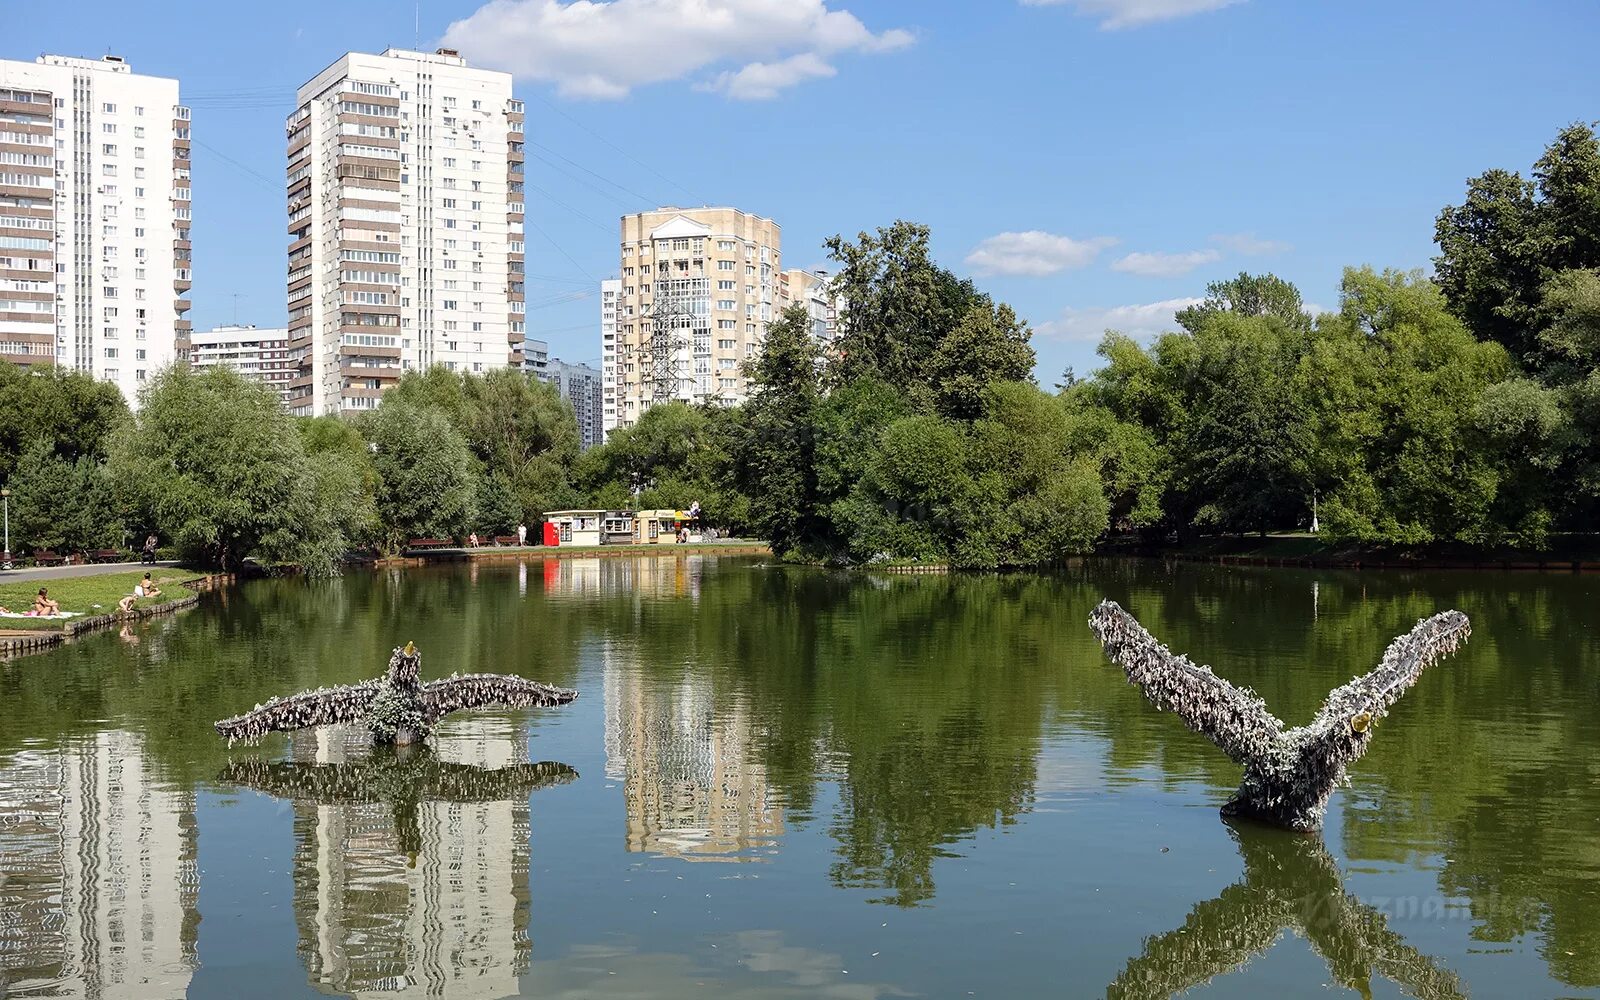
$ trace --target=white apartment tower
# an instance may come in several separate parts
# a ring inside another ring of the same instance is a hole
[[[612,278],[601,281],[601,311],[600,322],[602,349],[602,409],[601,444],[617,425],[617,395],[621,387],[616,363],[617,347],[617,311],[622,284],[619,279]]]
[[[19,364],[53,363],[80,370],[117,385],[132,403],[140,386],[157,369],[187,355],[191,281],[190,112],[180,104],[178,80],[134,74],[119,56],[88,59],[43,54],[34,62],[0,60],[0,354]]]
[[[299,89],[296,110],[287,120],[288,273],[289,353],[297,371],[290,385],[290,410],[309,415],[371,409],[403,370],[440,364],[460,372],[520,365],[525,328],[523,204],[523,105],[511,97],[511,75],[470,67],[456,51],[420,52],[390,49],[379,55],[348,53]]]
[[[621,289],[615,313],[616,349],[602,354],[605,431],[630,426],[653,404],[674,400],[739,404],[748,393],[740,365],[757,354],[779,305],[780,228],[776,222],[727,207],[690,209],[662,208],[621,218]]]
[[[234,324],[190,333],[190,363],[193,368],[229,367],[246,377],[260,382],[277,391],[287,407],[289,399],[289,384],[297,374],[297,367],[288,358],[286,329]]]

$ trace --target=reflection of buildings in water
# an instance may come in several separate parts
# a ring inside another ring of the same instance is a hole
[[[707,685],[687,674],[675,685],[652,684],[637,665],[620,665],[613,651],[606,651],[604,676],[607,778],[622,783],[627,815],[627,849],[695,860],[751,860],[751,851],[774,846],[783,832],[782,808],[768,784],[765,768],[751,758],[754,741],[748,706],[736,705],[721,713],[714,710]]]
[[[20,752],[0,767],[0,902],[0,993],[37,986],[52,995],[121,998],[184,995],[196,966],[197,908],[196,830],[193,794],[161,785],[139,736],[110,730],[61,748]]]
[[[295,803],[294,901],[300,953],[312,982],[351,993],[390,996],[427,995],[498,998],[518,993],[517,977],[529,967],[528,802],[525,790],[509,800],[481,802],[416,801],[414,844],[396,805],[386,801],[338,804]],[[475,732],[445,742],[452,762],[496,769],[525,760],[519,729],[502,720],[483,718],[466,723]],[[369,753],[362,734],[327,729],[290,737],[292,760],[336,764]]]
[[[543,561],[546,593],[568,596],[631,594],[649,597],[688,597],[694,600],[699,599],[706,562],[706,556],[691,554],[678,555],[654,555],[577,558],[550,558]]]

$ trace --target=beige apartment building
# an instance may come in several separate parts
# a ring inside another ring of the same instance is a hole
[[[510,74],[469,67],[459,53],[444,48],[432,53],[390,49],[379,55],[348,53],[298,89],[296,111],[287,118],[288,304],[289,354],[297,369],[288,389],[291,413],[312,415],[372,409],[405,369],[442,365],[451,370],[477,372],[521,363],[525,326],[524,262],[523,103],[512,98]]]
[[[613,326],[602,325],[615,341],[602,343],[604,432],[633,425],[650,406],[667,401],[741,403],[748,393],[740,365],[759,351],[767,328],[779,308],[781,229],[776,222],[729,207],[688,209],[668,207],[621,217],[620,290],[615,299]]]
[[[797,304],[805,307],[810,323],[810,331],[813,338],[826,349],[836,340],[842,307],[839,297],[833,293],[831,275],[827,270],[788,269],[780,274],[780,297],[781,311]]]
[[[178,80],[135,74],[120,56],[90,59],[46,54],[31,62],[0,60],[0,355],[18,364],[59,364],[114,384],[136,405],[138,390],[157,369],[188,354],[191,269],[190,110],[180,104]]]

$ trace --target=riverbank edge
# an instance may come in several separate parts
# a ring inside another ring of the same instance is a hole
[[[65,622],[60,630],[43,630],[24,635],[0,636],[0,657],[9,658],[48,650],[86,633],[103,629],[121,623],[174,613],[198,604],[202,595],[235,581],[235,575],[226,573],[201,573],[175,582],[195,592],[182,598],[132,610],[125,614],[117,612],[86,617]]]
[[[531,547],[489,547],[474,549],[456,548],[407,552],[399,556],[375,559],[371,565],[384,568],[454,562],[500,562],[591,557],[616,557],[639,556],[659,558],[686,555],[771,555],[770,545],[763,542],[715,542],[686,544]]]

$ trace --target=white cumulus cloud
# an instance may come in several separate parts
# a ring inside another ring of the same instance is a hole
[[[1249,256],[1261,256],[1285,253],[1293,249],[1291,244],[1281,241],[1259,238],[1253,233],[1237,233],[1235,234],[1217,234],[1210,237],[1212,243],[1239,254]]]
[[[1099,341],[1107,330],[1114,330],[1144,340],[1162,332],[1178,329],[1173,316],[1177,311],[1202,303],[1202,298],[1189,297],[1164,300],[1145,304],[1133,304],[1111,307],[1065,308],[1057,318],[1033,326],[1034,333],[1041,338],[1065,341]]]
[[[492,0],[448,27],[442,44],[455,48],[475,64],[508,70],[520,79],[554,83],[564,97],[621,99],[635,87],[694,77],[700,89],[719,91],[737,99],[764,99],[805,80],[835,75],[831,57],[848,52],[877,53],[902,48],[915,41],[909,31],[895,28],[874,33],[849,11],[830,9],[825,0]]]
[[[1118,241],[1110,236],[1080,240],[1036,230],[1022,232],[1005,232],[983,239],[965,258],[965,263],[982,275],[1014,275],[1041,276],[1086,266],[1094,261],[1102,249],[1113,245]]]
[[[1022,4],[1028,6],[1069,6],[1079,15],[1099,18],[1101,29],[1111,30],[1139,26],[1216,10],[1239,3],[1244,0],[1021,0]]]
[[[1209,249],[1177,253],[1145,252],[1130,253],[1112,263],[1111,268],[1116,271],[1151,277],[1172,277],[1186,274],[1203,265],[1220,260],[1221,255],[1218,251]]]

